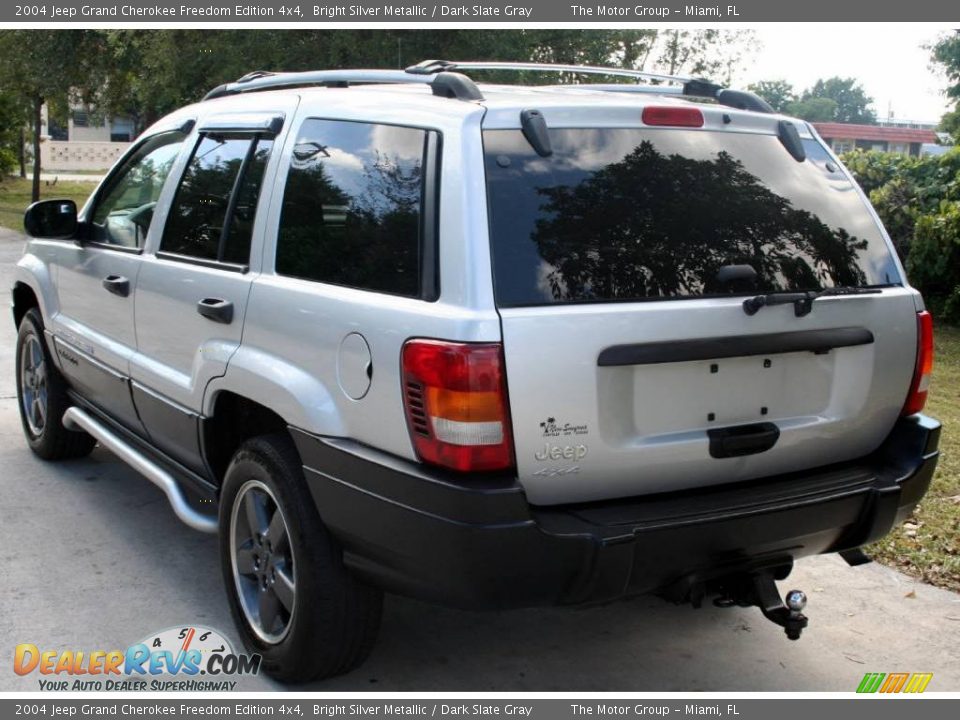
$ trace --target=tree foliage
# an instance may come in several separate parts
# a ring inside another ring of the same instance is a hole
[[[960,29],[952,35],[944,37],[932,47],[932,58],[934,62],[942,66],[950,84],[946,91],[946,95],[953,100],[960,102]]]
[[[16,168],[21,158],[24,138],[22,130],[29,121],[29,113],[20,97],[8,92],[0,92],[0,181],[8,173]]]
[[[786,80],[767,80],[751,84],[748,89],[760,95],[777,110],[813,122],[876,123],[876,114],[870,106],[874,100],[865,93],[861,85],[853,78],[832,77],[827,79],[818,79],[815,84],[798,95]]]
[[[72,102],[84,102],[97,117],[125,116],[133,119],[138,133],[171,110],[199,100],[212,87],[238,78],[254,70],[297,71],[322,68],[383,67],[401,68],[427,58],[534,61],[615,66],[700,75],[726,81],[751,52],[752,31],[616,29],[422,30],[371,29],[203,30],[177,29],[20,30],[0,30],[0,88],[30,105],[36,160],[34,164],[35,186],[39,191],[40,104],[64,109]],[[576,82],[582,78],[536,73],[514,75],[494,72],[478,75],[481,80],[535,83]]]
[[[906,266],[911,282],[923,292],[929,306],[937,313],[951,322],[960,323],[960,147],[940,156],[911,157],[873,151],[856,150],[843,156],[844,162],[860,183],[880,216]]]
[[[949,135],[954,145],[960,145],[960,103],[958,103],[957,109],[950,111],[943,115],[939,124],[938,130]]]
[[[832,122],[837,121],[838,111],[838,104],[834,99],[825,97],[807,97],[804,99],[796,100],[787,104],[786,113],[811,122]]]
[[[867,96],[865,90],[855,78],[843,78],[835,76],[830,78],[817,80],[813,87],[805,91],[800,98],[800,103],[809,103],[815,100],[831,100],[835,105],[833,116],[828,119],[835,122],[868,124],[876,122],[876,113],[870,106],[874,99]],[[822,104],[817,107],[823,108],[827,106]]]
[[[715,277],[722,266],[746,261],[758,272],[757,286],[773,290],[796,289],[864,284],[866,276],[857,261],[869,243],[840,228],[831,228],[812,212],[794,207],[790,200],[771,190],[740,161],[722,150],[714,159],[698,159],[660,152],[651,141],[645,140],[619,161],[610,163],[576,184],[537,188],[544,201],[532,238],[551,270],[546,278],[555,299],[666,297],[702,292],[715,294],[725,289]],[[694,213],[689,212],[689,197],[711,198]],[[663,187],[684,189],[683,193],[662,191]]]
[[[792,85],[784,79],[761,81],[746,86],[748,90],[755,93],[768,102],[777,112],[786,113],[790,103],[796,101],[797,97],[796,93]]]
[[[945,91],[945,95],[956,102],[953,110],[948,112],[942,117],[939,130],[949,134],[954,144],[960,144],[960,31],[956,31],[953,35],[944,37],[932,47],[932,59],[934,63],[942,67],[950,84]]]
[[[673,29],[655,31],[645,51],[640,57],[637,67],[658,71],[673,75],[680,74],[706,78],[729,84],[737,69],[753,54],[755,33],[750,30],[724,30],[708,29],[694,30]]]
[[[33,200],[39,199],[40,147],[42,133],[41,107],[46,102],[65,98],[72,94],[83,101],[92,98],[102,84],[104,76],[100,57],[103,47],[103,36],[99,31],[77,30],[6,30],[0,33],[0,85],[19,102],[30,106],[33,137],[34,166],[33,171]]]

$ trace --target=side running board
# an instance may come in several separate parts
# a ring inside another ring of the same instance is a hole
[[[180,520],[192,528],[207,533],[216,533],[218,526],[216,517],[201,513],[190,506],[180,486],[172,475],[132,447],[112,431],[78,407],[70,407],[63,416],[63,424],[68,429],[85,431],[94,437],[105,447],[161,489],[165,494],[174,512]]]

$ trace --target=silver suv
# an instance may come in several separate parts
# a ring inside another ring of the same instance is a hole
[[[292,74],[253,73],[166,117],[140,136],[80,211],[66,199],[36,203],[25,214],[29,239],[13,288],[19,399],[28,444],[48,460],[83,456],[98,442],[162,487],[179,517],[197,529],[218,533],[228,601],[242,637],[277,678],[294,681],[349,671],[367,657],[377,635],[383,590],[471,609],[586,603],[653,591],[677,601],[754,605],[795,639],[806,625],[802,592],[780,596],[776,586],[800,556],[839,551],[852,565],[867,559],[857,548],[882,536],[908,515],[931,483],[940,425],[922,414],[932,362],[932,324],[863,193],[808,123],[776,115],[759,97],[697,80],[595,68],[430,61],[403,71],[326,71]],[[633,83],[544,86],[478,85],[459,71],[623,74]]]

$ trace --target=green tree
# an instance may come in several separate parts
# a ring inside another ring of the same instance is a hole
[[[932,48],[932,58],[934,62],[942,66],[950,84],[945,93],[950,98],[960,102],[960,29],[952,35],[947,36],[938,41]]]
[[[234,80],[254,70],[289,71],[367,67],[401,68],[428,58],[533,61],[635,67],[647,55],[656,33],[650,30],[527,30],[229,30],[219,31],[178,29],[174,30],[114,30],[105,32],[110,73],[100,97],[101,107],[110,114],[134,117],[140,129],[175,108],[200,99],[211,87]],[[477,73],[480,80],[517,81],[516,73]],[[532,83],[557,83],[557,75],[527,74],[520,79]]]
[[[911,283],[922,291],[928,305],[934,313],[950,322],[960,322],[960,147],[939,156],[909,157],[880,152],[857,150],[844,155],[843,161],[868,194],[905,264]]]
[[[950,323],[960,323],[960,203],[944,201],[936,213],[921,216],[917,219],[913,244],[907,264],[907,270],[912,282],[932,297],[934,310]]]
[[[32,197],[35,202],[39,198],[41,162],[40,149],[42,130],[42,107],[45,102],[70,96],[85,100],[90,98],[104,81],[100,63],[102,59],[102,35],[99,31],[76,30],[0,30],[0,85],[20,102],[29,105],[33,139],[33,176]]]
[[[25,138],[24,129],[28,122],[29,114],[24,104],[17,95],[7,92],[0,92],[0,180],[19,165],[21,177],[25,177],[25,154],[24,150]]]
[[[805,91],[801,97],[801,101],[807,101],[815,99],[831,99],[837,104],[832,120],[836,122],[872,124],[876,122],[876,114],[870,106],[874,99],[866,95],[861,85],[853,78],[832,77],[818,80],[813,87]]]
[[[170,30],[108,30],[98,32],[103,39],[101,83],[98,94],[98,109],[105,114],[131,116],[140,130],[176,107],[199,100],[213,86],[232,81],[254,70],[297,71],[326,68],[375,67],[401,68],[427,58],[527,61],[614,66],[707,76],[726,81],[751,50],[752,31],[680,30],[669,31],[608,29],[590,31],[559,29],[483,30],[204,30],[174,29]],[[476,72],[478,80],[495,82],[554,83],[588,81],[584,76],[508,72]]]
[[[946,133],[951,137],[952,143],[956,145],[960,144],[960,104],[959,102],[955,110],[948,112],[942,116],[938,129],[941,132]]]
[[[934,63],[942,66],[950,84],[944,92],[946,96],[956,102],[953,110],[946,113],[941,119],[940,130],[950,134],[954,144],[960,144],[960,31],[956,31],[953,35],[944,37],[932,47],[932,59]]]
[[[793,87],[790,83],[783,79],[776,80],[758,81],[747,86],[747,90],[755,93],[765,100],[778,112],[785,113],[790,103],[794,102],[797,98]]]
[[[644,69],[649,61],[650,68],[672,75],[687,75],[706,78],[729,84],[739,68],[755,49],[755,33],[751,30],[694,30],[673,29],[656,31],[647,51],[642,55],[637,67]]]
[[[829,122],[837,120],[838,110],[837,102],[831,98],[821,97],[808,97],[808,98],[787,103],[786,108],[786,113],[811,122]]]

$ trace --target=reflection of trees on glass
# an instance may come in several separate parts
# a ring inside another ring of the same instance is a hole
[[[225,244],[223,257],[218,258],[222,261],[242,265],[250,262],[250,250],[253,228],[263,175],[274,142],[268,138],[259,138],[239,186],[236,201]]]
[[[280,226],[276,265],[278,273],[342,285],[409,296],[419,293],[419,228],[422,185],[422,152],[426,132],[405,128],[313,120],[306,122],[295,150],[285,191]]]
[[[244,159],[253,140],[250,136],[230,137],[207,135],[202,138],[181,180],[165,229],[160,250],[211,260],[217,259],[220,239],[232,191]],[[260,185],[257,178],[256,189]]]
[[[659,152],[650,141],[645,140],[619,161],[608,164],[574,184],[536,188],[543,200],[532,237],[542,260],[550,265],[540,280],[554,300],[634,298],[725,292],[714,279],[723,265],[748,263],[757,270],[759,289],[807,289],[838,285],[863,285],[867,279],[857,260],[868,241],[854,237],[842,228],[831,228],[814,214],[794,207],[790,201],[772,191],[730,154],[722,150],[712,159],[697,159]]]

